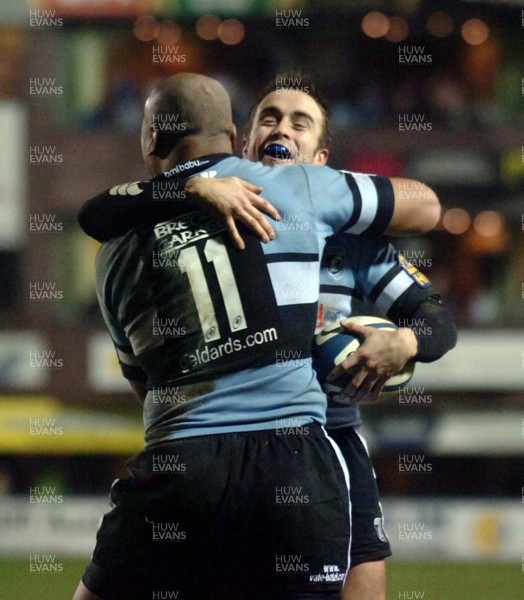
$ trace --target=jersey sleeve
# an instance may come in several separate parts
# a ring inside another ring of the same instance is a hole
[[[78,223],[85,233],[98,241],[103,242],[122,235],[139,226],[148,226],[180,216],[196,207],[196,202],[185,195],[185,179],[173,177],[168,180],[162,179],[129,183],[115,186],[87,201],[81,208],[78,215]]]
[[[308,179],[311,199],[316,216],[326,227],[335,233],[341,232],[356,235],[365,234],[382,234],[387,228],[393,215],[395,201],[393,188],[389,179],[385,177],[340,171],[336,171],[327,167],[320,167],[304,166]]]
[[[356,286],[365,298],[372,302],[386,315],[396,321],[399,316],[411,314],[419,304],[436,293],[428,278],[405,259],[387,239],[383,236],[372,238],[364,237],[346,236],[347,251],[358,257],[355,276]]]
[[[147,376],[134,353],[130,342],[123,328],[114,314],[111,305],[108,280],[108,264],[105,259],[103,246],[101,250],[98,254],[95,262],[96,284],[96,292],[102,317],[112,339],[123,376],[130,381],[143,381],[147,380]]]

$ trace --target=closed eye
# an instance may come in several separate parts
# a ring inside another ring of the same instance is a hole
[[[275,125],[276,123],[277,122],[275,117],[271,116],[265,116],[260,120],[260,124],[263,125],[269,126],[271,125]]]

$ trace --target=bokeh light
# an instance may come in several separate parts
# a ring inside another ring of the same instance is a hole
[[[498,212],[489,210],[487,211],[482,211],[475,217],[473,225],[475,232],[484,237],[491,237],[499,235],[502,231],[504,226],[504,219]]]
[[[159,32],[160,27],[155,17],[151,15],[144,15],[139,17],[138,17],[133,26],[133,30],[134,34],[139,40],[144,42],[151,41],[156,37]]]
[[[196,32],[199,37],[207,41],[211,41],[217,39],[219,34],[218,30],[221,23],[221,19],[214,15],[207,14],[202,16],[197,20],[196,25]]]
[[[430,33],[436,37],[442,38],[451,35],[454,29],[455,25],[454,19],[447,13],[442,11],[438,11],[429,16],[427,23],[427,28]]]
[[[388,33],[390,26],[390,20],[382,13],[378,11],[372,11],[365,16],[362,21],[362,30],[368,37],[375,38],[383,37]]]
[[[445,212],[442,218],[442,225],[448,232],[455,235],[459,235],[466,232],[469,228],[471,223],[471,218],[468,212],[461,208],[452,208]]]
[[[171,21],[165,21],[160,24],[159,32],[156,37],[160,45],[171,45],[175,44],[179,41],[182,32],[180,26],[175,23]]]
[[[218,28],[218,37],[225,45],[235,45],[240,43],[243,39],[245,35],[245,28],[243,24],[236,19],[228,19],[221,23]]]
[[[404,18],[396,16],[394,16],[389,19],[389,30],[385,36],[388,41],[395,42],[400,42],[404,40],[408,37],[409,33],[409,28],[408,24]]]
[[[470,19],[462,25],[461,32],[463,38],[469,45],[479,45],[485,42],[489,36],[489,28],[486,23],[478,19]]]

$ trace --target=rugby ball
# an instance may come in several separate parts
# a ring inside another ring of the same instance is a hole
[[[327,376],[332,370],[359,348],[362,340],[345,330],[339,323],[332,323],[315,336],[312,355],[313,359],[313,366],[317,374],[318,379],[326,393],[335,400],[342,401],[338,396],[352,378],[354,369],[344,374],[333,381],[327,382]],[[382,393],[394,393],[406,386],[412,378],[414,371],[414,363],[408,362],[400,373],[388,379]],[[394,330],[398,327],[391,321],[376,316],[359,316],[348,319],[360,325],[373,327],[379,329]]]

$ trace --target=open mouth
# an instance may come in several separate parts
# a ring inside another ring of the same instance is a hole
[[[267,156],[276,160],[291,160],[294,158],[288,148],[281,144],[277,143],[270,143],[264,150],[264,156]]]

